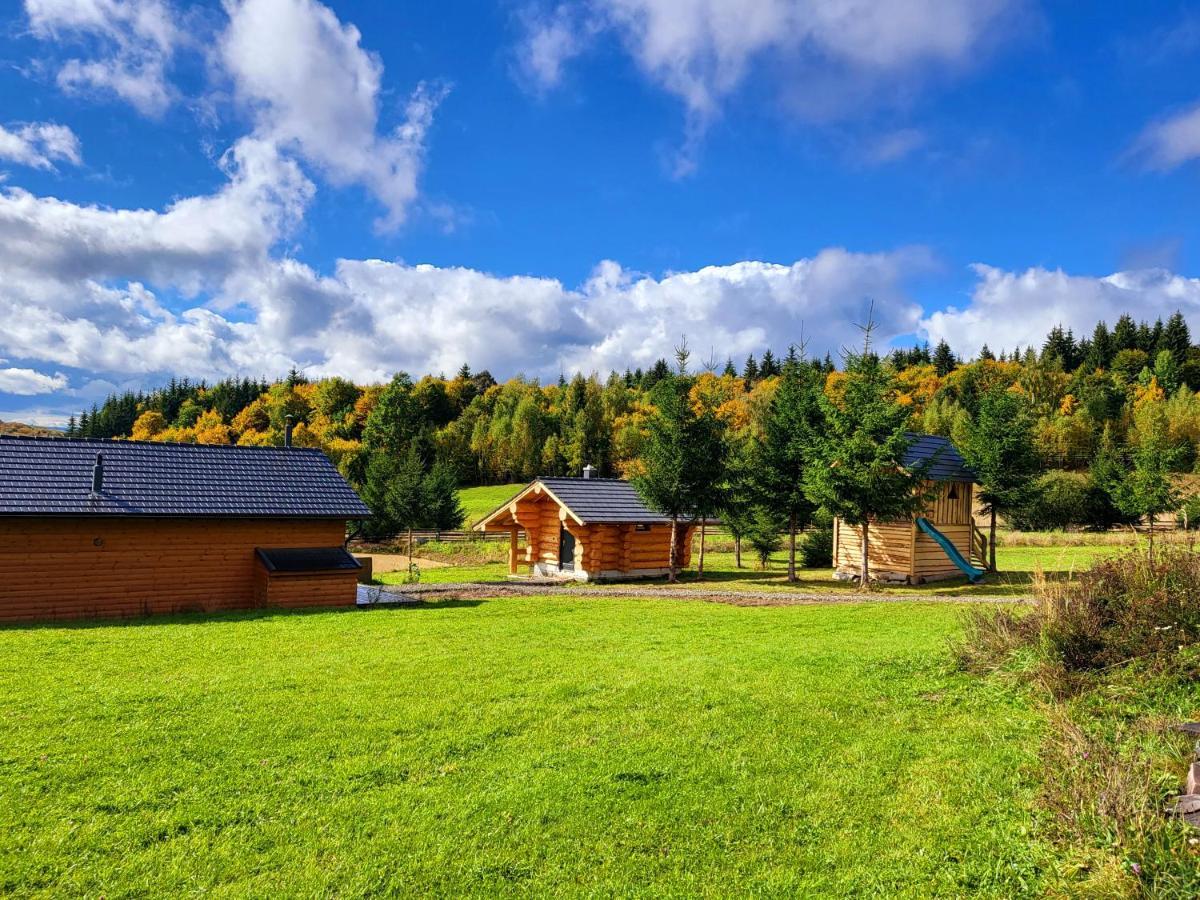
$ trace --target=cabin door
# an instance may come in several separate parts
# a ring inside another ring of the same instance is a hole
[[[560,571],[574,571],[575,537],[564,527],[560,526],[559,567]]]

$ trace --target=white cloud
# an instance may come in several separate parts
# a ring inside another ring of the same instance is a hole
[[[63,374],[47,375],[28,368],[0,368],[0,392],[23,396],[47,394],[64,389],[68,383],[68,377]]]
[[[228,0],[229,25],[220,42],[220,56],[238,98],[254,112],[257,136],[297,152],[336,185],[364,184],[386,208],[385,227],[399,226],[417,195],[426,137],[443,91],[419,85],[408,101],[401,124],[385,134],[379,134],[379,99],[383,67],[378,57],[362,48],[360,32],[352,25],[341,23],[330,9],[312,0]]]
[[[683,101],[688,116],[685,143],[678,168],[682,173],[692,169],[698,141],[730,95],[744,83],[753,64],[763,59],[778,62],[784,75],[779,92],[793,95],[792,108],[825,118],[852,115],[861,109],[863,97],[876,88],[894,90],[895,84],[932,66],[959,67],[971,64],[985,47],[1001,39],[1024,4],[1019,0],[582,0],[573,6],[557,8],[544,16],[527,15],[529,33],[519,49],[524,71],[548,88],[559,81],[563,62],[580,52],[581,31],[570,27],[572,16],[588,22],[591,32],[607,29],[617,34],[644,75]],[[807,92],[848,99],[836,112],[825,102],[815,105],[802,97]]]
[[[87,42],[95,54],[91,59],[72,58],[62,64],[57,77],[60,86],[67,91],[95,90],[114,94],[147,115],[160,115],[171,103],[172,93],[165,72],[182,37],[175,24],[177,13],[161,0],[25,0],[25,10],[33,32],[44,39],[70,39]]]
[[[1142,158],[1150,167],[1163,170],[1175,168],[1200,156],[1200,104],[1152,124],[1145,129],[1135,145],[1134,154]]]
[[[55,162],[66,162],[78,166],[82,161],[81,147],[78,138],[70,128],[52,123],[26,123],[7,127],[0,126],[0,161],[6,161],[46,170],[53,169]]]
[[[1097,320],[1106,320],[1110,328],[1122,313],[1129,313],[1140,319],[1166,318],[1179,309],[1194,328],[1200,327],[1200,280],[1153,269],[1115,273],[1105,277],[1080,276],[1035,267],[1022,272],[1011,272],[979,264],[973,267],[979,279],[965,308],[952,307],[923,317],[920,327],[932,342],[945,338],[958,353],[974,354],[985,342],[995,351],[1038,343],[1056,325],[1073,329],[1077,337],[1089,336]]]

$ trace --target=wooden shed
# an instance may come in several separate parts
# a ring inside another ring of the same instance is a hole
[[[905,460],[907,466],[926,465],[931,496],[921,513],[906,519],[895,521],[871,521],[868,527],[869,568],[873,578],[914,584],[963,576],[975,582],[983,576],[987,557],[987,536],[975,523],[973,502],[975,476],[951,442],[943,437],[912,434]],[[848,580],[861,574],[862,529],[834,519],[834,551],[835,577]]]
[[[581,581],[666,576],[670,563],[671,520],[647,508],[631,484],[623,480],[595,478],[586,473],[582,478],[544,477],[536,479],[474,526],[478,531],[504,531],[510,534],[509,569],[511,575],[523,574],[522,570],[540,576],[567,576]],[[677,529],[677,564],[681,569],[690,564],[692,527],[681,525]]]
[[[345,549],[347,521],[369,517],[369,511],[321,451],[296,448],[251,448],[142,442],[0,437],[0,621],[118,616],[273,607],[355,605],[358,565]]]

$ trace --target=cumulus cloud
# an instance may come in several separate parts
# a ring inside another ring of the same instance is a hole
[[[585,20],[593,33],[607,30],[617,34],[644,76],[683,101],[687,115],[686,138],[678,169],[683,173],[693,168],[696,145],[729,96],[746,81],[753,62],[771,58],[793,74],[801,95],[818,81],[821,95],[841,96],[850,91],[859,100],[875,87],[888,87],[931,66],[954,67],[967,65],[1009,28],[1013,15],[1024,5],[1018,0],[589,0],[560,7],[542,15],[528,14],[529,29],[520,51],[524,71],[546,88],[558,82],[564,62],[580,52],[583,30],[571,26],[572,20]],[[816,115],[817,108],[794,96],[793,107]],[[823,103],[818,113],[824,118],[836,114]],[[850,115],[857,104],[846,103],[840,114]]]
[[[78,138],[69,127],[52,123],[26,123],[21,125],[0,126],[0,160],[46,170],[54,169],[56,161],[79,165],[82,161],[81,145]]]
[[[220,56],[238,98],[254,112],[257,136],[296,151],[335,184],[364,184],[388,210],[381,224],[389,228],[400,224],[417,195],[427,133],[444,90],[420,84],[408,100],[402,122],[386,134],[379,134],[379,99],[383,67],[377,56],[361,47],[361,34],[353,25],[341,23],[330,9],[312,0],[230,0],[226,6],[231,20],[220,41]]]
[[[1061,271],[1034,267],[1023,272],[1010,272],[977,263],[973,268],[979,279],[966,306],[933,313],[921,319],[920,328],[933,342],[944,338],[960,353],[975,353],[985,342],[994,350],[1027,345],[1042,338],[1055,325],[1071,328],[1079,338],[1088,335],[1098,320],[1106,320],[1111,327],[1122,313],[1128,312],[1144,319],[1166,318],[1179,309],[1194,327],[1200,326],[1200,279],[1189,278],[1159,269],[1135,270],[1099,277],[1073,275]]]
[[[1191,108],[1151,124],[1143,132],[1134,147],[1135,155],[1140,156],[1149,167],[1164,170],[1173,169],[1200,156],[1200,103]]]
[[[22,396],[29,396],[47,394],[61,390],[68,385],[68,377],[63,374],[47,375],[28,368],[0,368],[0,393],[7,393]]]
[[[66,60],[58,70],[57,81],[65,91],[92,90],[114,94],[146,115],[161,115],[170,104],[173,95],[165,72],[182,37],[175,24],[177,14],[162,0],[25,0],[25,10],[33,32],[42,38],[58,40],[69,39],[84,43],[93,54],[88,58],[77,57]]]

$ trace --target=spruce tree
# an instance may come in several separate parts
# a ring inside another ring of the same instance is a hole
[[[1138,444],[1132,452],[1132,467],[1111,468],[1105,486],[1117,508],[1126,515],[1147,520],[1148,527],[1148,555],[1153,559],[1154,543],[1154,520],[1157,514],[1177,510],[1182,500],[1171,479],[1171,473],[1182,457],[1182,450],[1170,441],[1169,424],[1164,403],[1160,401],[1146,401],[1134,414]]]
[[[935,349],[932,360],[933,364],[938,375],[943,377],[953,371],[957,365],[957,360],[949,344],[944,339],[939,341]]]
[[[870,348],[871,324],[867,324],[863,352],[848,355],[846,365],[846,388],[843,402],[835,403],[822,393],[820,400],[826,424],[816,446],[818,459],[806,471],[805,487],[810,500],[847,524],[861,528],[861,557],[860,582],[865,588],[869,583],[869,530],[871,523],[908,517],[921,508],[926,500],[922,492],[927,466],[906,467],[905,458],[910,441],[906,432],[911,410],[896,401],[892,380]]]
[[[749,387],[758,381],[760,374],[758,365],[753,354],[749,354],[743,368],[743,378]]]
[[[1188,353],[1191,347],[1190,332],[1185,320],[1181,312],[1177,311],[1169,317],[1164,327],[1160,349],[1169,350],[1177,366],[1181,367],[1186,364]]]
[[[980,400],[978,412],[973,419],[968,419],[959,448],[967,464],[976,474],[980,487],[979,497],[990,517],[988,570],[996,571],[996,538],[998,513],[1009,513],[1023,508],[1030,499],[1034,479],[1041,466],[1034,445],[1034,420],[1021,396],[999,387],[985,393]]]
[[[788,534],[788,581],[796,582],[796,533],[810,524],[816,508],[803,489],[808,470],[814,463],[817,441],[823,429],[823,414],[819,399],[820,391],[810,367],[795,359],[784,366],[781,378],[765,419],[761,440],[757,445],[755,473],[759,503],[772,511],[779,520],[786,523]]]
[[[725,474],[726,447],[720,421],[708,410],[698,413],[694,410],[689,397],[690,379],[678,376],[669,376],[656,386],[652,398],[657,411],[649,420],[642,456],[643,472],[631,481],[646,505],[670,519],[669,582],[677,581],[679,562],[679,528],[681,523],[687,526],[719,506],[720,490]]]
[[[1113,355],[1123,350],[1139,349],[1138,343],[1137,327],[1129,313],[1124,313],[1118,318],[1112,334],[1112,349]]]

